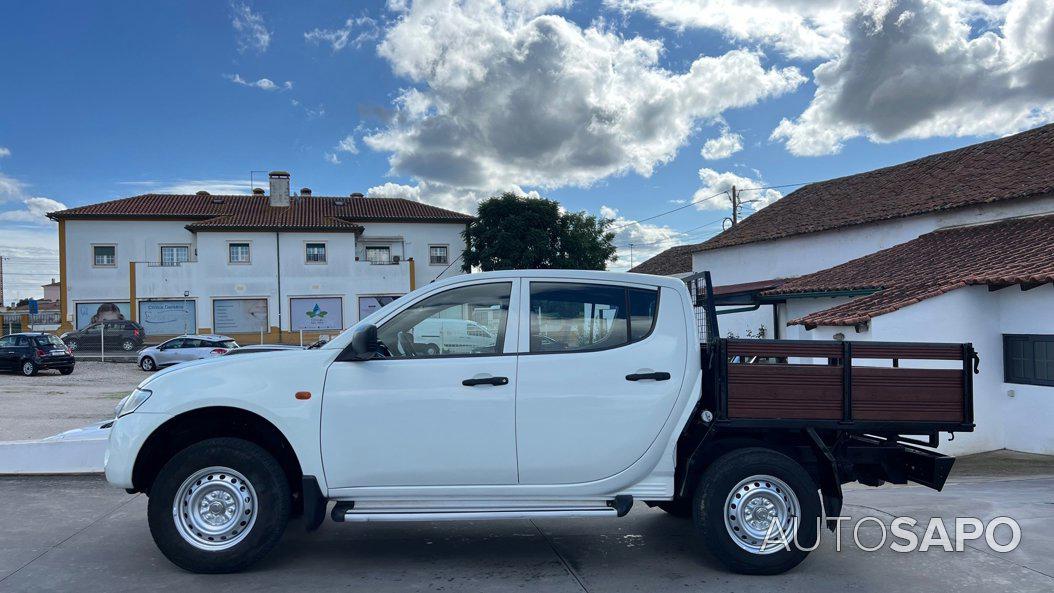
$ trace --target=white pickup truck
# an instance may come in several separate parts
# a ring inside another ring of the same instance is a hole
[[[733,571],[770,574],[786,571],[805,559],[806,551],[765,538],[779,530],[808,547],[818,537],[822,508],[832,517],[840,512],[842,482],[916,481],[940,490],[954,460],[912,444],[936,446],[938,432],[972,430],[971,347],[967,344],[886,344],[719,339],[709,276],[686,283],[673,278],[601,272],[531,270],[465,275],[430,284],[383,307],[319,349],[219,358],[181,364],[149,376],[119,406],[104,464],[107,478],[114,485],[149,495],[149,526],[157,546],[175,564],[196,572],[231,572],[247,567],[277,544],[291,516],[301,516],[309,531],[318,527],[328,513],[339,522],[621,517],[638,501],[693,520],[710,551]],[[461,319],[486,328],[492,341],[454,350],[423,348],[414,331],[436,319]],[[900,368],[899,357],[962,361],[952,369]],[[886,367],[853,367],[850,345],[871,358],[893,359]],[[895,385],[884,401],[882,383]],[[708,321],[700,336],[697,313]],[[909,439],[908,435],[929,435],[929,441]]]

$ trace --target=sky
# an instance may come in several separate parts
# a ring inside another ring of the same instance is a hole
[[[1054,122],[1054,4],[1046,0],[1012,0],[999,4],[969,0],[464,0],[287,3],[278,1],[28,2],[2,0],[5,25],[0,41],[0,239],[6,301],[43,294],[39,286],[58,276],[57,229],[45,212],[149,192],[247,193],[274,168],[291,172],[293,188],[310,187],[316,195],[400,196],[470,213],[480,199],[506,191],[558,200],[566,208],[612,219],[619,259],[610,269],[624,269],[676,244],[697,243],[722,230],[731,185],[744,190],[746,216],[805,183],[861,172]]]

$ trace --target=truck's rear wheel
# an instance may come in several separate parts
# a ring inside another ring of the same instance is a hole
[[[287,479],[277,461],[265,450],[253,443],[237,438],[213,438],[194,444],[174,456],[160,471],[151,489],[148,510],[151,533],[157,546],[171,562],[187,570],[203,573],[223,573],[241,570],[266,555],[281,538],[290,515],[291,495]]]
[[[709,550],[732,571],[744,574],[779,574],[792,568],[804,560],[815,543],[821,507],[816,485],[801,465],[785,455],[766,448],[750,448],[732,452],[716,460],[704,473],[697,488],[693,506],[695,524]]]

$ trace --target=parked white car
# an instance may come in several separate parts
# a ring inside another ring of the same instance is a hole
[[[226,336],[209,334],[201,335],[195,334],[175,337],[159,344],[141,350],[138,355],[138,364],[143,371],[153,371],[165,366],[217,356],[222,356],[231,350],[239,347],[236,341]]]
[[[435,356],[442,352],[448,354],[471,354],[480,349],[493,348],[496,338],[494,333],[486,327],[475,321],[466,319],[438,318],[427,318],[412,328],[411,333],[420,353],[430,356]]]
[[[937,433],[972,430],[971,347],[967,344],[884,344],[867,352],[864,343],[720,339],[714,299],[674,278],[600,272],[527,270],[462,275],[430,284],[387,304],[321,348],[190,361],[151,375],[120,403],[105,459],[105,475],[112,485],[149,494],[148,520],[155,543],[174,564],[196,572],[231,572],[249,566],[279,542],[290,516],[302,514],[309,531],[322,524],[331,501],[333,521],[356,522],[622,517],[640,500],[694,521],[710,551],[734,571],[767,575],[791,569],[809,552],[765,538],[773,530],[810,547],[818,536],[822,502],[831,517],[840,513],[842,483],[858,480],[870,485],[911,480],[940,490],[953,461],[902,436]],[[850,346],[867,358],[962,358],[951,370],[871,369],[862,413],[852,403]],[[497,329],[480,333],[468,352],[459,340],[422,343],[422,326],[460,317],[468,329],[480,318]],[[748,365],[729,361],[754,351],[784,361],[815,357],[818,363]],[[704,306],[708,332],[701,345],[693,306]],[[931,395],[920,375],[941,379],[939,394]],[[890,405],[911,394],[912,407]],[[843,367],[828,363],[844,355]]]

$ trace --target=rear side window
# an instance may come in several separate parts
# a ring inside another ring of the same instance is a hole
[[[654,325],[657,300],[657,291],[602,284],[532,282],[530,293],[530,352],[535,353],[587,351],[618,347],[644,338]]]
[[[36,340],[37,345],[42,347],[51,346],[65,347],[65,344],[58,337],[50,335],[36,337],[38,338]]]
[[[222,340],[214,342],[214,346],[227,349],[235,349],[239,347],[235,340]]]

